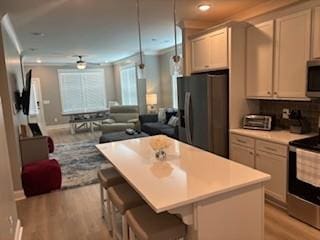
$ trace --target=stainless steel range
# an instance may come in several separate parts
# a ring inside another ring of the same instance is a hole
[[[288,191],[288,213],[292,216],[301,220],[319,229],[320,229],[320,188],[311,184],[307,182],[301,181],[297,176],[297,149],[301,149],[304,151],[309,151],[320,155],[320,136],[315,136],[317,137],[308,138],[291,142],[290,144],[289,163],[288,184],[289,182]]]

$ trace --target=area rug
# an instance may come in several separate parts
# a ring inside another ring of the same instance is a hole
[[[88,185],[93,184],[98,182],[97,171],[101,168],[112,167],[94,146],[99,142],[91,140],[92,141],[86,141],[73,143],[63,144],[55,144],[55,152],[51,156],[51,158],[57,159],[61,165],[62,175],[62,189],[67,189],[79,187]]]

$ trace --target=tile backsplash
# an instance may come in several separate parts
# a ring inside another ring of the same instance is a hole
[[[320,101],[305,102],[303,101],[284,101],[264,100],[260,100],[260,114],[272,115],[276,118],[275,125],[278,128],[288,129],[290,125],[289,120],[282,118],[282,109],[287,108],[290,110],[301,110],[302,116],[307,119],[310,124],[312,131],[317,132],[318,130],[318,122],[320,111]]]

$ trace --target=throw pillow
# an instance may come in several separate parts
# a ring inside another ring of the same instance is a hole
[[[168,125],[174,127],[175,127],[179,124],[178,123],[179,118],[178,117],[172,116],[168,122]]]
[[[158,121],[161,123],[165,123],[166,121],[166,109],[164,108],[159,108],[158,117]]]
[[[172,116],[177,116],[177,111],[168,111],[167,109],[166,114],[166,122],[164,123],[168,123]]]

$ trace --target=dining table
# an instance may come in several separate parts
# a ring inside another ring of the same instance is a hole
[[[177,215],[187,226],[187,239],[196,240],[264,240],[264,208],[265,200],[264,185],[271,177],[267,174],[232,161],[201,149],[163,135],[146,137],[95,145],[101,153],[144,200],[156,213],[166,212]],[[162,150],[166,153],[164,158],[159,161],[150,142],[159,137],[163,138],[168,144],[167,148]]]

